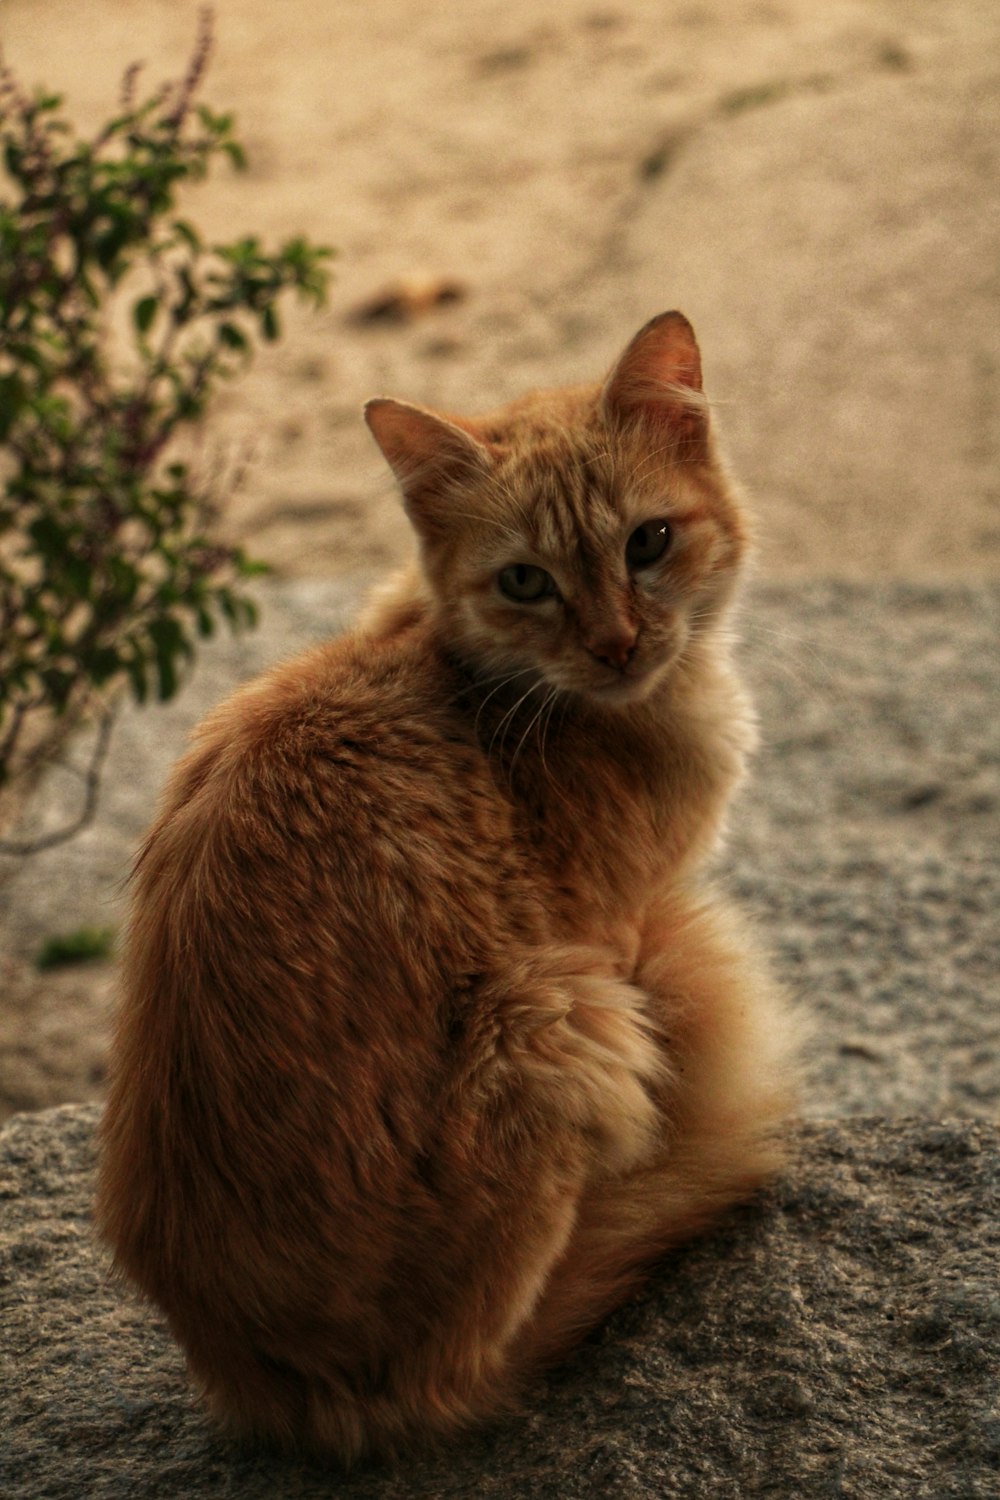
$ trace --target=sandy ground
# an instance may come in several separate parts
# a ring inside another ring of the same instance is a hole
[[[380,462],[357,416],[362,400],[383,391],[459,409],[481,409],[534,385],[595,378],[645,318],[676,304],[695,322],[737,470],[761,501],[767,575],[959,575],[996,568],[1000,553],[996,490],[1000,169],[1000,11],[991,0],[783,0],[559,0],[469,0],[461,6],[415,0],[218,0],[216,50],[204,97],[237,113],[251,168],[195,188],[187,208],[212,236],[306,234],[339,250],[334,290],[325,314],[290,318],[286,342],[225,396],[213,440],[253,451],[254,470],[231,518],[233,528],[286,572],[330,574],[396,558],[409,545]],[[113,105],[125,66],[144,59],[150,84],[181,73],[197,27],[195,0],[4,0],[0,29],[7,58],[23,78],[65,91],[81,124],[97,124]],[[422,274],[459,283],[466,298],[402,327],[356,328],[350,313],[387,283]]]
[[[596,377],[647,316],[679,305],[699,329],[708,383],[736,470],[756,499],[762,576],[784,588],[784,628],[795,618],[794,587],[833,577],[877,589],[888,579],[948,584],[995,579],[1000,561],[998,371],[1000,367],[1000,11],[991,0],[870,0],[585,2],[363,0],[219,0],[207,101],[236,110],[251,166],[245,175],[222,173],[193,193],[186,210],[213,236],[253,231],[272,241],[301,232],[338,248],[335,282],[323,313],[289,315],[285,339],[220,399],[209,442],[253,459],[226,525],[291,584],[325,578],[353,601],[359,577],[375,578],[409,549],[409,538],[383,467],[358,417],[364,398],[384,391],[451,409],[481,410],[528,387]],[[96,125],[112,109],[125,66],[144,59],[151,83],[182,72],[197,26],[192,0],[3,0],[0,33],[6,57],[24,81],[64,90],[78,122]],[[40,928],[56,921],[35,880],[0,875],[0,972],[9,1037],[20,1059],[5,1107],[29,1107],[99,1094],[111,971],[105,964],[39,979],[29,965]],[[359,326],[356,309],[387,286],[421,275],[458,284],[462,298],[399,324]],[[81,868],[71,854],[45,871],[56,908],[74,909]],[[877,848],[893,815],[873,803],[864,838]],[[968,649],[988,652],[991,637],[976,629]]]

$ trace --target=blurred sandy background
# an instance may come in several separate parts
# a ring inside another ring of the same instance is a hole
[[[995,572],[1000,555],[997,503],[1000,148],[1000,10],[992,0],[678,0],[465,0],[217,0],[215,54],[203,95],[216,108],[235,109],[251,165],[246,175],[222,171],[190,195],[189,211],[210,235],[252,231],[274,240],[300,232],[339,249],[328,312],[289,318],[286,340],[226,395],[217,440],[250,442],[255,466],[231,523],[284,571],[314,575],[381,566],[407,546],[403,527],[358,410],[365,397],[382,392],[473,410],[537,384],[596,377],[645,318],[676,304],[694,321],[737,470],[759,499],[768,575]],[[143,60],[149,85],[182,73],[198,26],[196,0],[3,0],[0,22],[4,51],[21,78],[65,92],[77,120],[97,125],[114,106],[125,66]],[[467,296],[400,329],[352,327],[349,312],[394,280],[424,275],[458,283]]]
[[[993,0],[565,0],[561,3],[419,0],[218,0],[205,102],[236,111],[250,170],[220,173],[192,193],[186,211],[211,237],[252,231],[271,241],[302,233],[339,251],[327,310],[287,316],[285,338],[218,402],[210,439],[225,450],[252,454],[250,474],[227,519],[227,527],[289,580],[345,579],[345,596],[408,551],[408,535],[382,464],[359,418],[363,399],[384,392],[456,410],[483,409],[531,386],[596,378],[648,316],[676,305],[694,321],[727,448],[760,516],[760,575],[781,585],[825,579],[942,581],[996,579],[1000,562],[998,371],[1000,367],[1000,9]],[[125,67],[142,60],[148,85],[182,73],[198,27],[195,0],[2,0],[0,33],[6,58],[23,81],[63,91],[76,121],[95,126],[113,110]],[[38,979],[29,963],[38,915],[26,884],[1,888],[5,1012],[0,1055],[21,1057],[0,1090],[8,1109],[87,1097],[100,1090],[103,1011],[112,983],[109,965]],[[462,295],[400,323],[359,324],[356,310],[387,287],[423,280],[455,287]]]

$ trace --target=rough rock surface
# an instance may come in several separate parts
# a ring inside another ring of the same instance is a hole
[[[191,1399],[179,1354],[155,1316],[118,1291],[91,1239],[88,1216],[95,1107],[69,1107],[10,1120],[0,1135],[0,1187],[5,1204],[0,1252],[0,1378],[4,1415],[0,1493],[21,1500],[101,1500],[167,1497],[309,1500],[334,1493],[349,1500],[531,1496],[535,1500],[641,1500],[746,1500],[759,1496],[897,1500],[993,1500],[1000,1471],[1000,1300],[997,1289],[1000,1130],[985,1122],[939,1123],[866,1119],[801,1126],[794,1163],[786,1179],[711,1235],[666,1262],[645,1295],[623,1309],[562,1368],[537,1385],[523,1415],[395,1472],[367,1465],[346,1479],[336,1470],[237,1448],[215,1435]]]
[[[19,1500],[114,1496],[366,1497],[680,1497],[823,1496],[974,1500],[997,1492],[1000,1436],[995,1402],[1000,1348],[997,1235],[998,1130],[985,1123],[818,1122],[801,1127],[798,1164],[773,1192],[664,1267],[647,1296],[623,1311],[563,1369],[539,1384],[525,1416],[394,1474],[366,1468],[348,1480],[316,1466],[253,1454],[215,1437],[193,1403],[178,1354],[156,1316],[116,1289],[88,1231],[94,1107],[15,1117],[0,1138],[0,1381],[5,1382],[0,1494]],[[998,588],[818,583],[756,589],[744,609],[745,656],[765,730],[756,776],[738,806],[725,876],[769,931],[780,969],[817,1018],[803,1106],[813,1116],[876,1110],[995,1114],[1000,1093],[1000,1023],[997,1011],[1000,767],[995,732],[1000,685]],[[127,859],[191,720],[243,675],[346,622],[357,602],[353,583],[271,584],[261,633],[206,653],[189,693],[166,709],[125,718],[99,824],[73,845],[15,869],[0,930],[22,955],[52,927],[117,919]],[[66,1011],[66,992],[80,976],[49,976],[0,1018],[7,1095],[42,1085],[99,1092],[109,974],[83,985],[81,1009]],[[72,778],[43,797],[43,815],[56,818],[77,791]],[[66,1072],[54,1071],[50,1019],[65,1032]]]
[[[721,873],[759,920],[784,978],[816,1020],[802,1107],[812,1116],[872,1112],[965,1115],[997,1113],[1000,1102],[1000,1011],[995,988],[1000,962],[1000,838],[1000,756],[996,728],[1000,713],[1000,585],[810,583],[757,588],[743,610],[744,657],[758,700],[764,745],[732,819],[732,842]],[[48,934],[120,922],[128,865],[170,763],[181,750],[190,724],[242,677],[345,624],[356,607],[358,588],[348,580],[289,581],[267,587],[261,631],[237,641],[221,640],[205,653],[190,687],[171,706],[126,714],[113,747],[99,819],[76,841],[0,871],[0,950],[8,969],[0,1026],[0,1113],[99,1097],[112,977],[108,964],[41,976],[31,970],[31,957]],[[68,815],[79,797],[78,780],[63,773],[40,790],[39,828]]]

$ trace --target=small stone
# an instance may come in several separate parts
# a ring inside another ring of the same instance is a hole
[[[408,324],[436,309],[464,300],[468,293],[465,285],[458,280],[431,274],[413,274],[388,284],[358,304],[349,315],[349,321],[362,325],[382,323]]]

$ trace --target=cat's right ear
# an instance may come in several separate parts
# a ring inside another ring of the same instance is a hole
[[[422,533],[432,533],[446,528],[448,513],[447,491],[450,482],[467,483],[486,473],[491,465],[491,456],[487,447],[455,423],[419,406],[389,398],[375,398],[365,403],[364,414],[367,424],[400,485],[408,514]]]

